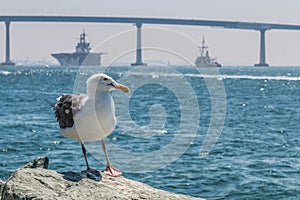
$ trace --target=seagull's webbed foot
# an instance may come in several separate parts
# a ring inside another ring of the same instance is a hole
[[[81,171],[82,175],[81,173],[81,178],[88,178],[96,181],[100,181],[101,179],[101,175],[99,171],[95,169],[89,167],[85,170]]]
[[[122,172],[117,169],[111,165],[107,165],[106,169],[103,171],[104,173],[110,176],[117,177],[122,175]]]

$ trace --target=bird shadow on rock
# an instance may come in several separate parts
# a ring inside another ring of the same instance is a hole
[[[74,182],[78,182],[83,179],[90,179],[96,181],[100,181],[102,180],[102,176],[100,172],[96,170],[89,170],[91,171],[73,172],[57,172],[61,174],[62,174],[63,178],[66,180]],[[50,160],[46,157],[39,157],[33,160],[34,161],[29,162],[22,167],[23,168],[39,168],[48,169],[49,161]]]
[[[83,179],[90,179],[96,181],[101,181],[102,179],[101,173],[97,171],[89,171],[87,172],[60,172],[60,174],[62,174],[64,179],[70,181],[74,182],[78,182]]]

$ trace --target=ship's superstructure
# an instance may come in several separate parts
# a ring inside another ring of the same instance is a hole
[[[208,46],[205,46],[205,41],[203,36],[202,45],[203,46],[199,46],[200,52],[200,54],[196,59],[195,63],[196,67],[221,67],[221,64],[218,63],[216,58],[211,58],[207,49],[208,49]]]
[[[51,54],[53,57],[57,59],[61,66],[79,66],[83,65],[88,66],[99,66],[101,63],[101,55],[104,53],[91,53],[90,43],[86,42],[86,34],[84,30],[83,32],[80,36],[79,43],[78,42],[75,48],[75,52],[71,53],[57,53]]]

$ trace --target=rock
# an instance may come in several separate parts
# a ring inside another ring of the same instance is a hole
[[[4,184],[4,183],[0,178],[0,200],[2,199],[1,197],[2,195],[1,196],[2,192],[2,187]]]
[[[101,172],[96,171],[92,173],[78,172],[67,172],[61,173],[47,169],[48,163],[48,158],[39,158],[27,164],[23,167],[15,171],[7,181],[2,186],[2,200],[23,200],[28,199],[51,200],[58,199],[56,200],[70,199],[79,200],[94,199],[109,200],[113,199],[117,200],[134,199],[136,200],[141,199],[149,199],[153,200],[157,199],[172,199],[185,200],[200,199],[184,195],[177,194],[157,189],[143,183],[128,179],[122,176],[118,177],[111,177]]]
[[[30,162],[24,165],[23,168],[41,168],[48,169],[49,159],[46,157],[39,157]]]

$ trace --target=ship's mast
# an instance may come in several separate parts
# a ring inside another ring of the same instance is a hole
[[[201,57],[203,57],[205,53],[205,50],[208,49],[208,46],[205,46],[205,42],[204,35],[202,41],[202,46],[199,47],[201,55]]]
[[[86,34],[84,29],[83,28],[83,32],[84,33],[80,34],[80,43],[85,43],[85,38]]]

